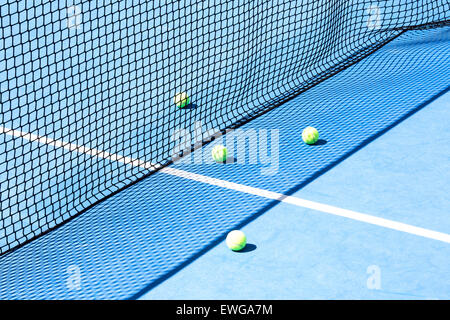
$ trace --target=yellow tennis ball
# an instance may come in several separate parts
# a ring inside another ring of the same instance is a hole
[[[174,102],[176,106],[180,108],[184,108],[186,106],[190,103],[190,101],[189,97],[186,92],[180,92],[182,93],[177,93],[174,98]]]
[[[239,251],[243,249],[246,245],[247,241],[245,234],[242,231],[238,230],[234,230],[230,232],[229,232],[226,238],[226,243],[229,248],[230,249],[234,251]]]
[[[211,155],[212,153],[212,158],[217,162],[225,162],[227,159],[227,148],[222,145],[216,145],[212,150]]]
[[[304,129],[302,133],[302,138],[304,142],[311,145],[311,144],[315,144],[318,141],[319,137],[319,133],[316,128],[310,127],[308,127]]]

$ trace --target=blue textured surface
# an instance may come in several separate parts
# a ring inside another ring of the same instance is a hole
[[[177,141],[171,136],[178,127],[186,126],[194,139],[193,124],[201,118],[208,126],[222,129],[279,103],[374,50],[401,33],[404,28],[449,19],[446,0],[407,1],[394,0],[384,3],[381,17],[369,7],[370,1],[335,2],[311,0],[261,2],[257,0],[239,0],[224,2],[220,0],[194,1],[111,0],[97,1],[70,0],[48,1],[1,1],[0,82],[2,107],[0,126],[40,135],[155,163],[168,163]],[[107,161],[30,142],[19,137],[0,134],[0,197],[2,212],[0,223],[0,255],[64,222],[92,205],[149,173],[147,169]],[[178,111],[171,100],[177,91],[188,91],[196,107]],[[378,16],[383,29],[369,28],[369,20]],[[79,10],[81,22],[75,29],[74,13]]]
[[[362,62],[299,96],[293,100],[248,124],[244,129],[280,129],[280,150],[279,169],[275,175],[262,175],[261,168],[270,166],[258,163],[252,166],[249,157],[257,154],[246,154],[246,165],[230,165],[225,168],[219,166],[190,164],[176,166],[182,169],[235,182],[280,192],[295,188],[314,176],[320,171],[366,142],[415,110],[449,86],[449,58],[450,28],[425,32],[410,32],[391,43]],[[316,127],[320,133],[320,138],[327,141],[326,145],[306,147],[301,141],[301,131],[308,126]],[[209,158],[211,153],[205,150],[204,155]]]
[[[100,204],[58,229],[3,257],[0,269],[0,298],[128,298],[181,266],[209,248],[222,238],[225,232],[257,216],[273,203],[267,200],[171,177],[157,173]],[[423,32],[409,32],[361,62],[247,125],[246,128],[280,129],[281,147],[279,172],[273,176],[260,175],[261,165],[180,165],[186,170],[280,192],[291,192],[381,132],[446,90],[449,84],[449,54],[448,28]],[[309,147],[300,142],[300,130],[307,125],[315,125],[327,143],[321,146]],[[80,268],[82,280],[81,290],[75,291],[67,289],[67,266],[75,265]],[[302,108],[303,114],[295,113]]]
[[[214,248],[144,295],[142,299],[450,299],[450,276],[448,269],[450,262],[450,245],[444,243],[307,209],[284,203],[280,203],[244,227],[249,242],[257,246],[255,250],[237,254],[229,251],[224,240]],[[294,196],[361,212],[443,232],[450,234],[449,198],[450,188],[450,91],[406,120],[301,189]],[[370,275],[366,270],[371,266],[378,266],[380,273],[380,289],[368,288],[367,283]]]

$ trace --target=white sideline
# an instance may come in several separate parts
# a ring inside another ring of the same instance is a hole
[[[170,167],[165,167],[160,170],[160,172],[174,176],[245,193],[294,205],[300,207],[306,208],[362,222],[427,238],[444,242],[450,243],[450,235],[448,234],[414,226],[399,222],[370,215],[315,202],[262,189],[248,186],[210,177],[193,173]],[[96,149],[89,148],[66,142],[15,130],[10,129],[0,126],[0,133],[1,133],[39,143],[61,148],[68,150],[112,161],[117,161],[128,165],[137,166],[150,170],[158,169],[159,165],[132,158],[110,153]]]

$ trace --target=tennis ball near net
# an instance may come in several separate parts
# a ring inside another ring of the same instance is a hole
[[[302,138],[305,143],[310,145],[314,144],[318,141],[319,137],[319,133],[316,128],[310,127],[308,127],[304,129],[302,133]]]
[[[229,249],[233,250],[234,251],[239,251],[243,249],[246,245],[247,241],[245,234],[241,231],[239,230],[234,230],[230,232],[229,232],[226,238],[226,243]]]
[[[189,105],[190,101],[189,97],[186,92],[180,92],[182,93],[177,93],[174,98],[174,102],[177,107],[179,108],[183,108],[188,105]]]
[[[222,145],[216,145],[212,150],[211,155],[212,153],[212,158],[217,162],[225,162],[227,158],[227,148]]]

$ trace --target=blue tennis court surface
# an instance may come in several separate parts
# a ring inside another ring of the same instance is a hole
[[[275,206],[243,228],[255,250],[238,254],[228,251],[223,241],[179,272],[144,295],[143,299],[368,299],[448,299],[450,284],[448,269],[450,261],[450,249],[448,244],[350,220],[282,203]],[[448,191],[449,193],[449,122],[435,120],[449,118],[450,94],[445,94],[411,117],[297,192],[293,196],[367,213],[446,233],[450,232]],[[379,286],[371,284],[378,271]]]
[[[242,156],[236,153],[237,162],[227,164],[197,163],[176,163],[151,175],[100,203],[56,229],[3,256],[0,265],[0,298],[86,299],[167,298],[241,299],[252,298],[394,298],[448,299],[450,284],[448,269],[450,262],[449,178],[450,130],[449,118],[450,31],[449,27],[432,30],[407,32],[359,62],[241,127],[242,132],[276,132],[279,139],[278,157],[272,153],[269,161],[262,164],[260,152],[245,155],[245,164],[240,163]],[[232,253],[222,242],[227,232],[242,226],[252,244],[245,253]],[[321,144],[309,147],[300,140],[301,129],[309,125],[319,128]],[[76,173],[88,179],[115,179],[100,169]],[[209,158],[210,150],[218,141],[192,152],[192,161]],[[322,204],[333,206],[332,213],[308,208],[297,199],[311,200],[316,209]],[[98,167],[121,166],[108,157],[97,157]],[[92,196],[87,191],[74,185],[73,199]],[[69,158],[74,151],[46,145]],[[355,212],[346,218],[336,214],[339,208]],[[81,280],[76,287],[71,286],[74,274]],[[112,153],[119,152],[105,145],[103,151]],[[178,111],[197,114],[199,108]],[[17,141],[23,138],[10,136],[8,141]],[[358,213],[370,215],[365,222]],[[139,167],[130,166],[129,170],[141,172]],[[38,150],[42,143],[32,142]]]

